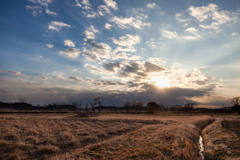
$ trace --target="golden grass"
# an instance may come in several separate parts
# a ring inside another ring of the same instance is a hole
[[[196,117],[195,121],[190,121],[186,122],[185,120],[181,122],[171,121],[167,120],[163,121],[159,124],[149,125],[144,126],[141,128],[132,132],[104,141],[100,143],[96,143],[88,146],[83,149],[78,149],[70,154],[66,155],[58,155],[50,159],[65,159],[63,158],[72,159],[184,159],[195,160],[199,159],[198,150],[199,152],[198,143],[199,135],[202,128],[213,121],[213,118],[206,116],[202,116],[200,117]],[[145,124],[149,124],[149,119],[145,120]],[[126,123],[124,125],[128,126]]]
[[[87,145],[105,140],[113,137],[119,135],[124,134],[131,131],[139,128],[147,124],[155,123],[159,123],[159,121],[150,121],[126,120],[116,120],[102,119],[98,120],[94,119],[80,119],[72,117],[64,118],[51,118],[33,117],[29,116],[24,118],[22,117],[10,118],[6,118],[0,119],[0,159],[46,159],[56,154],[62,154],[78,148],[82,148]]]
[[[232,159],[232,160],[236,159],[240,159],[240,137],[237,136],[234,132],[229,130],[224,127],[223,126],[223,122],[226,121],[233,121],[240,120],[238,117],[218,117],[214,123],[206,127],[202,132],[204,143],[204,149],[205,147],[204,155],[206,159],[206,160],[211,159]]]

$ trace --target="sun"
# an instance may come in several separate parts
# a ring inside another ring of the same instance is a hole
[[[156,80],[158,81],[154,84],[160,88],[165,88],[166,87],[170,88],[169,85],[169,81],[161,79],[158,79],[160,80]]]

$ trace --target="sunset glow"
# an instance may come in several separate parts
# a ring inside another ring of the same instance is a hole
[[[159,80],[154,84],[160,88],[165,88],[166,87],[170,88],[169,83],[167,80]]]

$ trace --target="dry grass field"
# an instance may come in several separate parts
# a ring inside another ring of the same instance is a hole
[[[240,118],[239,116],[237,117],[218,117],[214,123],[208,126],[202,131],[203,137],[205,144],[205,149],[204,154],[206,159],[215,159],[224,160],[226,159],[231,160],[235,160],[240,159],[240,137],[239,133],[240,129]]]
[[[204,132],[211,132],[203,128],[214,121],[214,118],[207,116],[170,116],[156,115],[134,114],[107,114],[96,117],[82,118],[75,117],[76,114],[54,114],[34,115],[26,114],[6,115],[0,115],[0,159],[51,159],[55,160],[60,159],[196,159],[200,159],[199,154],[199,135]],[[209,154],[209,150],[208,143],[205,142],[206,150],[205,155]],[[204,133],[203,137],[205,141],[209,141]],[[221,123],[217,117],[217,121],[212,124]],[[211,151],[214,157],[215,152]]]

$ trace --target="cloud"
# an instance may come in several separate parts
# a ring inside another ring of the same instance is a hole
[[[98,16],[98,13],[93,11],[85,12],[83,10],[83,12],[86,16],[86,17],[90,18],[94,18],[94,17]]]
[[[46,44],[49,48],[53,48],[55,46],[51,44]]]
[[[165,68],[159,66],[150,62],[145,62],[145,65],[144,63],[146,70],[146,72],[160,72],[165,70]]]
[[[76,76],[71,76],[69,77],[72,81],[73,80],[79,83],[83,83],[84,81],[85,80],[81,80],[83,79]]]
[[[196,32],[199,31],[194,28],[192,27],[187,29],[183,32],[191,33],[193,35],[178,35],[180,34],[175,31],[171,32],[173,31],[163,30],[162,31],[162,36],[170,39],[179,39],[192,40],[196,40],[201,38],[201,36]]]
[[[80,49],[74,48],[68,48],[64,50],[59,52],[59,54],[64,54],[68,56],[69,57],[73,58],[77,58],[80,54],[81,53]]]
[[[215,4],[209,4],[209,5],[205,7],[206,6],[198,7],[191,6],[186,10],[191,13],[190,14],[190,15],[196,18],[201,22],[208,18],[209,16],[209,14],[208,13],[212,11],[216,11],[218,8],[219,7]]]
[[[73,70],[71,71],[73,72],[79,72],[80,74],[81,71],[75,69]]]
[[[134,61],[139,60],[141,56],[137,55],[131,55],[123,52],[116,54],[115,55],[115,51],[112,55],[112,60],[117,60],[121,59],[134,60]]]
[[[0,73],[6,73],[11,74],[17,76],[28,78],[32,78],[33,77],[29,75],[25,75],[20,72],[20,71],[6,70],[1,70],[0,68]]]
[[[111,62],[107,63],[102,63],[102,67],[107,70],[110,71],[115,72],[115,69],[120,68],[121,63],[119,62]]]
[[[82,7],[82,6],[79,2],[78,0],[75,0],[76,4],[75,6]]]
[[[88,29],[87,27],[87,31],[86,29],[84,33],[86,36],[85,42],[86,41],[89,39],[95,39],[95,33],[100,32],[97,30],[91,25]]]
[[[84,48],[83,51],[82,55],[86,57],[88,60],[98,62],[96,61],[100,61],[100,60],[99,56],[96,55],[91,52],[91,50],[88,50]]]
[[[239,34],[235,32],[234,32],[230,35],[235,36]]]
[[[118,7],[116,2],[112,0],[104,0],[104,2],[106,5],[106,6],[115,10],[118,10]]]
[[[120,40],[118,40],[113,37],[112,38],[113,43],[114,43],[121,46],[132,46],[136,44],[140,43],[141,37],[137,35],[133,36],[135,35],[132,35],[126,34],[126,36],[123,36],[118,39]]]
[[[210,18],[214,21],[209,25],[204,24],[200,24],[200,28],[201,27],[204,29],[211,29],[218,30],[220,26],[226,23],[237,19],[233,12],[231,13],[228,11],[223,11],[225,10],[219,11],[219,7],[215,4],[209,4],[208,6],[204,6],[198,7],[191,6],[186,10],[191,13],[190,14],[190,15],[196,18],[201,22],[205,21],[206,19]],[[232,17],[229,16],[232,15]]]
[[[48,7],[48,4],[53,2],[51,1],[53,0],[30,0],[28,1],[32,2],[36,4],[37,3],[43,6]]]
[[[64,45],[71,47],[75,47],[74,41],[73,43],[71,40],[66,40],[68,39],[64,40]]]
[[[137,72],[141,70],[141,66],[136,62],[129,62],[128,65],[125,65],[122,70],[119,74],[120,77],[128,77],[129,75],[129,73],[139,73]]]
[[[28,6],[27,4],[26,9],[32,10],[33,11],[32,15],[33,13],[33,16],[37,16],[37,14],[42,13],[41,9],[42,11],[42,7],[38,6]]]
[[[157,4],[153,3],[148,3],[147,6],[149,8],[159,8]]]
[[[199,32],[198,31],[196,28],[192,27],[188,28],[183,32],[195,33]]]
[[[185,19],[179,18],[183,15],[179,13],[177,13],[176,12],[175,17],[178,21],[179,22],[181,23],[184,22],[190,21],[192,19]]]
[[[85,6],[81,8],[85,9],[93,9],[89,6],[92,6],[89,1],[90,0],[83,0],[82,3],[82,4]]]
[[[71,28],[71,25],[67,24],[63,22],[51,21],[52,22],[48,25],[48,29],[59,31],[62,27]]]
[[[125,18],[114,16],[116,17],[112,17],[109,21],[116,23],[118,26],[119,27],[123,29],[128,29],[132,27],[136,28],[137,29],[143,29],[144,26],[151,26],[151,24],[149,23],[145,23],[141,20],[144,19],[146,19],[146,17],[140,16],[136,18],[132,17],[132,16],[128,18],[126,16]]]
[[[177,38],[179,38],[179,34],[175,31],[173,32],[165,30],[162,31],[162,36],[163,36],[170,39]]]
[[[50,15],[55,17],[59,15],[55,12],[51,11],[48,9],[46,9],[46,13]]]
[[[109,29],[113,26],[111,24],[107,23],[105,24],[105,28],[111,30]]]
[[[44,80],[51,79],[49,77],[45,76],[35,76],[32,78],[37,79]]]
[[[85,49],[83,52],[83,55],[94,61],[98,61],[99,59],[98,57],[102,58],[106,58],[107,59],[111,58],[111,51],[112,49],[108,44],[104,43],[100,42],[102,43],[97,43],[94,41],[86,41],[85,44],[93,48],[90,50]]]

